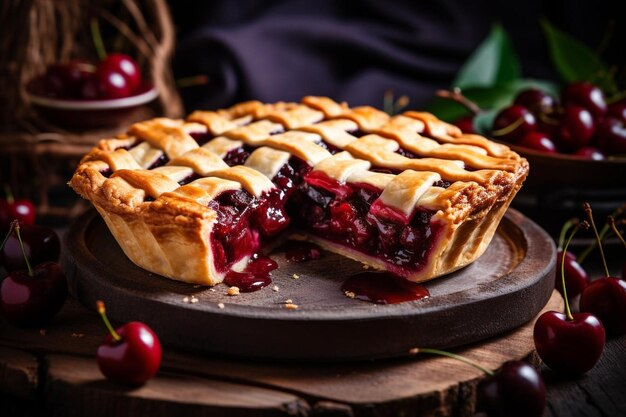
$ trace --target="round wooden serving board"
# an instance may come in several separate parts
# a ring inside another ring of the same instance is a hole
[[[66,235],[64,265],[71,293],[86,306],[93,308],[97,299],[105,300],[110,317],[120,321],[140,320],[149,324],[157,333],[164,344],[198,352],[284,360],[329,360],[366,359],[407,355],[414,346],[447,348],[475,342],[515,328],[529,321],[546,305],[554,286],[555,248],[551,239],[542,229],[518,212],[509,210],[486,252],[470,266],[425,284],[432,296],[423,300],[389,305],[378,305],[348,298],[340,290],[343,280],[354,273],[363,272],[362,265],[328,252],[321,260],[289,264],[279,250],[271,255],[280,265],[273,273],[273,284],[259,291],[232,297],[226,294],[227,287],[222,284],[211,289],[169,280],[141,269],[128,260],[96,212],[86,213],[73,224]],[[287,309],[284,305],[288,298],[298,305],[298,309]],[[192,295],[198,302],[191,303]]]

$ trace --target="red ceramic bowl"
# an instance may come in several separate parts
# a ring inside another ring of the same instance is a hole
[[[158,95],[157,89],[150,83],[144,83],[136,95],[117,99],[87,100],[65,99],[49,97],[37,94],[32,91],[27,93],[29,100],[38,113],[47,120],[55,124],[68,127],[83,128],[93,128],[115,126],[120,124],[132,117],[132,114],[144,105],[155,99]]]

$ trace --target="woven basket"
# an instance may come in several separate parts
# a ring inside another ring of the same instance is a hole
[[[169,62],[174,46],[175,32],[171,17],[165,0],[65,0],[61,1],[41,0],[3,0],[0,5],[0,110],[0,185],[9,185],[17,197],[32,199],[38,206],[40,216],[53,216],[67,220],[79,214],[87,206],[69,190],[66,184],[81,157],[101,139],[117,134],[134,121],[162,115],[169,117],[180,117],[183,113],[182,103],[176,89]],[[43,73],[49,64],[78,58],[98,61],[89,25],[95,18],[98,23],[106,45],[118,52],[123,52],[135,58],[145,77],[151,80],[160,93],[158,99],[143,107],[120,125],[98,130],[75,131],[54,125],[39,117],[29,103],[26,92],[26,83],[35,76]]]

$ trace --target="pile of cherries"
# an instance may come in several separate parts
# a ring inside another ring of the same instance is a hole
[[[20,326],[40,326],[50,321],[62,307],[67,296],[67,287],[66,280],[57,262],[60,254],[60,241],[53,229],[35,224],[36,214],[34,206],[29,200],[15,200],[8,192],[8,198],[0,201],[0,231],[4,237],[0,245],[0,264],[7,272],[0,285],[0,310],[7,321]]]
[[[112,53],[97,64],[92,63],[81,60],[75,60],[50,65],[42,76],[35,79],[33,84],[37,93],[44,94],[45,96],[63,99],[84,100],[100,100],[124,98],[138,94],[142,86],[142,79],[141,72],[137,64],[130,56],[119,53]]]
[[[523,147],[547,153],[565,153],[596,160],[604,159],[608,155],[619,155],[626,154],[626,97],[608,104],[604,93],[599,87],[587,82],[576,82],[566,86],[561,94],[560,101],[540,89],[528,89],[520,92],[515,98],[513,103],[499,112],[494,120],[492,134],[494,138]],[[461,125],[462,130],[468,130]]]

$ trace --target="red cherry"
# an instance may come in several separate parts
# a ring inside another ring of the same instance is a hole
[[[549,311],[542,314],[537,321],[534,328],[534,340],[537,352],[545,364],[555,371],[567,374],[582,374],[590,370],[599,360],[605,344],[605,331],[601,322],[593,315],[586,313],[574,313],[570,318],[565,314],[553,311]]]
[[[542,379],[535,369],[523,361],[509,361],[504,363],[502,367],[496,374],[481,381],[478,387],[478,402],[477,409],[484,411],[491,417],[542,417],[546,404],[546,390]]]
[[[590,112],[583,107],[572,105],[564,108],[564,112],[561,118],[560,134],[558,146],[566,150],[575,150],[584,146],[590,141],[593,136],[595,127],[595,123]]]
[[[626,123],[626,99],[622,99],[609,105],[607,113],[607,116],[613,117],[619,120],[624,123]]]
[[[586,146],[577,150],[574,155],[580,156],[590,160],[602,160],[607,159],[605,155],[600,149],[590,146]]]
[[[527,148],[547,153],[556,153],[556,147],[553,141],[543,133],[535,131],[532,131],[527,133],[519,139],[516,143],[516,145]]]
[[[54,262],[58,261],[60,253],[60,242],[58,236],[54,230],[50,228],[38,225],[20,224],[22,241],[26,255],[33,265],[48,261]],[[0,264],[5,267],[8,271],[13,271],[27,268],[18,238],[13,234],[11,234],[0,252]]]
[[[580,310],[590,313],[598,317],[606,329],[607,333],[614,335],[622,335],[626,333],[626,282],[621,279],[613,277],[604,277],[599,279],[594,280],[582,293],[580,301]]]
[[[99,70],[107,72],[113,72],[121,74],[126,80],[130,90],[130,94],[133,94],[140,86],[142,81],[141,77],[141,73],[137,64],[130,56],[119,53],[112,53],[105,58],[99,65]]]
[[[626,333],[626,282],[618,278],[610,277],[601,240],[594,222],[591,206],[586,202],[584,208],[591,224],[598,243],[606,277],[594,281],[582,292],[580,303],[580,307],[581,311],[589,312],[597,316],[602,322],[608,333],[615,335],[621,335]],[[617,228],[613,216],[608,216],[608,223],[622,243],[626,248],[626,242],[620,232]]]
[[[456,121],[452,123],[457,126],[463,133],[476,134],[476,131],[474,130],[473,121],[473,117],[471,116],[465,116],[456,120]]]
[[[99,81],[96,74],[92,74],[86,77],[81,87],[79,98],[86,100],[97,100],[100,96],[100,92]]]
[[[586,109],[595,117],[599,117],[605,114],[607,110],[607,106],[604,94],[600,88],[588,82],[576,82],[567,86],[562,93],[562,102],[564,106],[576,105]]]
[[[130,322],[114,330],[106,317],[103,303],[98,301],[98,310],[109,329],[110,333],[99,347],[96,354],[98,366],[105,377],[114,382],[125,385],[135,386],[142,385],[155,376],[160,366],[162,355],[161,345],[157,336],[150,327],[140,322]]]
[[[613,117],[607,117],[599,122],[596,136],[598,144],[603,150],[611,154],[626,154],[626,122],[623,122]]]
[[[545,92],[535,88],[523,90],[516,96],[513,103],[527,108],[534,113],[542,113],[549,112],[554,108],[556,103],[554,98]]]
[[[50,65],[47,69],[44,79],[46,89],[49,95],[65,98],[80,98],[80,93],[84,80],[95,72],[95,66],[84,61],[78,60]]]
[[[29,225],[34,224],[36,216],[36,210],[34,205],[30,200],[22,199],[14,200],[11,196],[5,200],[0,198],[0,234],[8,230],[10,225],[13,220],[17,220],[22,224],[27,224]]]
[[[562,281],[560,278],[560,270],[561,262],[564,262],[564,270],[567,293],[568,297],[572,299],[579,295],[589,284],[589,279],[587,274],[580,264],[577,261],[575,256],[569,252],[566,252],[565,259],[563,259],[563,251],[557,251],[557,265],[560,265],[557,269],[555,283],[555,288],[562,295],[564,295]]]
[[[44,262],[32,269],[32,275],[26,270],[10,272],[4,279],[0,287],[0,309],[7,320],[12,323],[21,326],[37,326],[47,323],[62,307],[67,297],[67,286],[65,277],[58,264],[51,262]]]
[[[517,105],[512,105],[500,111],[497,115],[494,121],[492,134],[497,137],[510,142],[515,142],[525,134],[535,129],[537,124],[535,117],[529,110],[524,107]]]
[[[100,67],[96,73],[96,77],[98,84],[98,91],[101,98],[108,99],[114,99],[127,97],[132,95],[132,90],[128,81],[120,71],[116,70],[110,70],[106,68]]]

